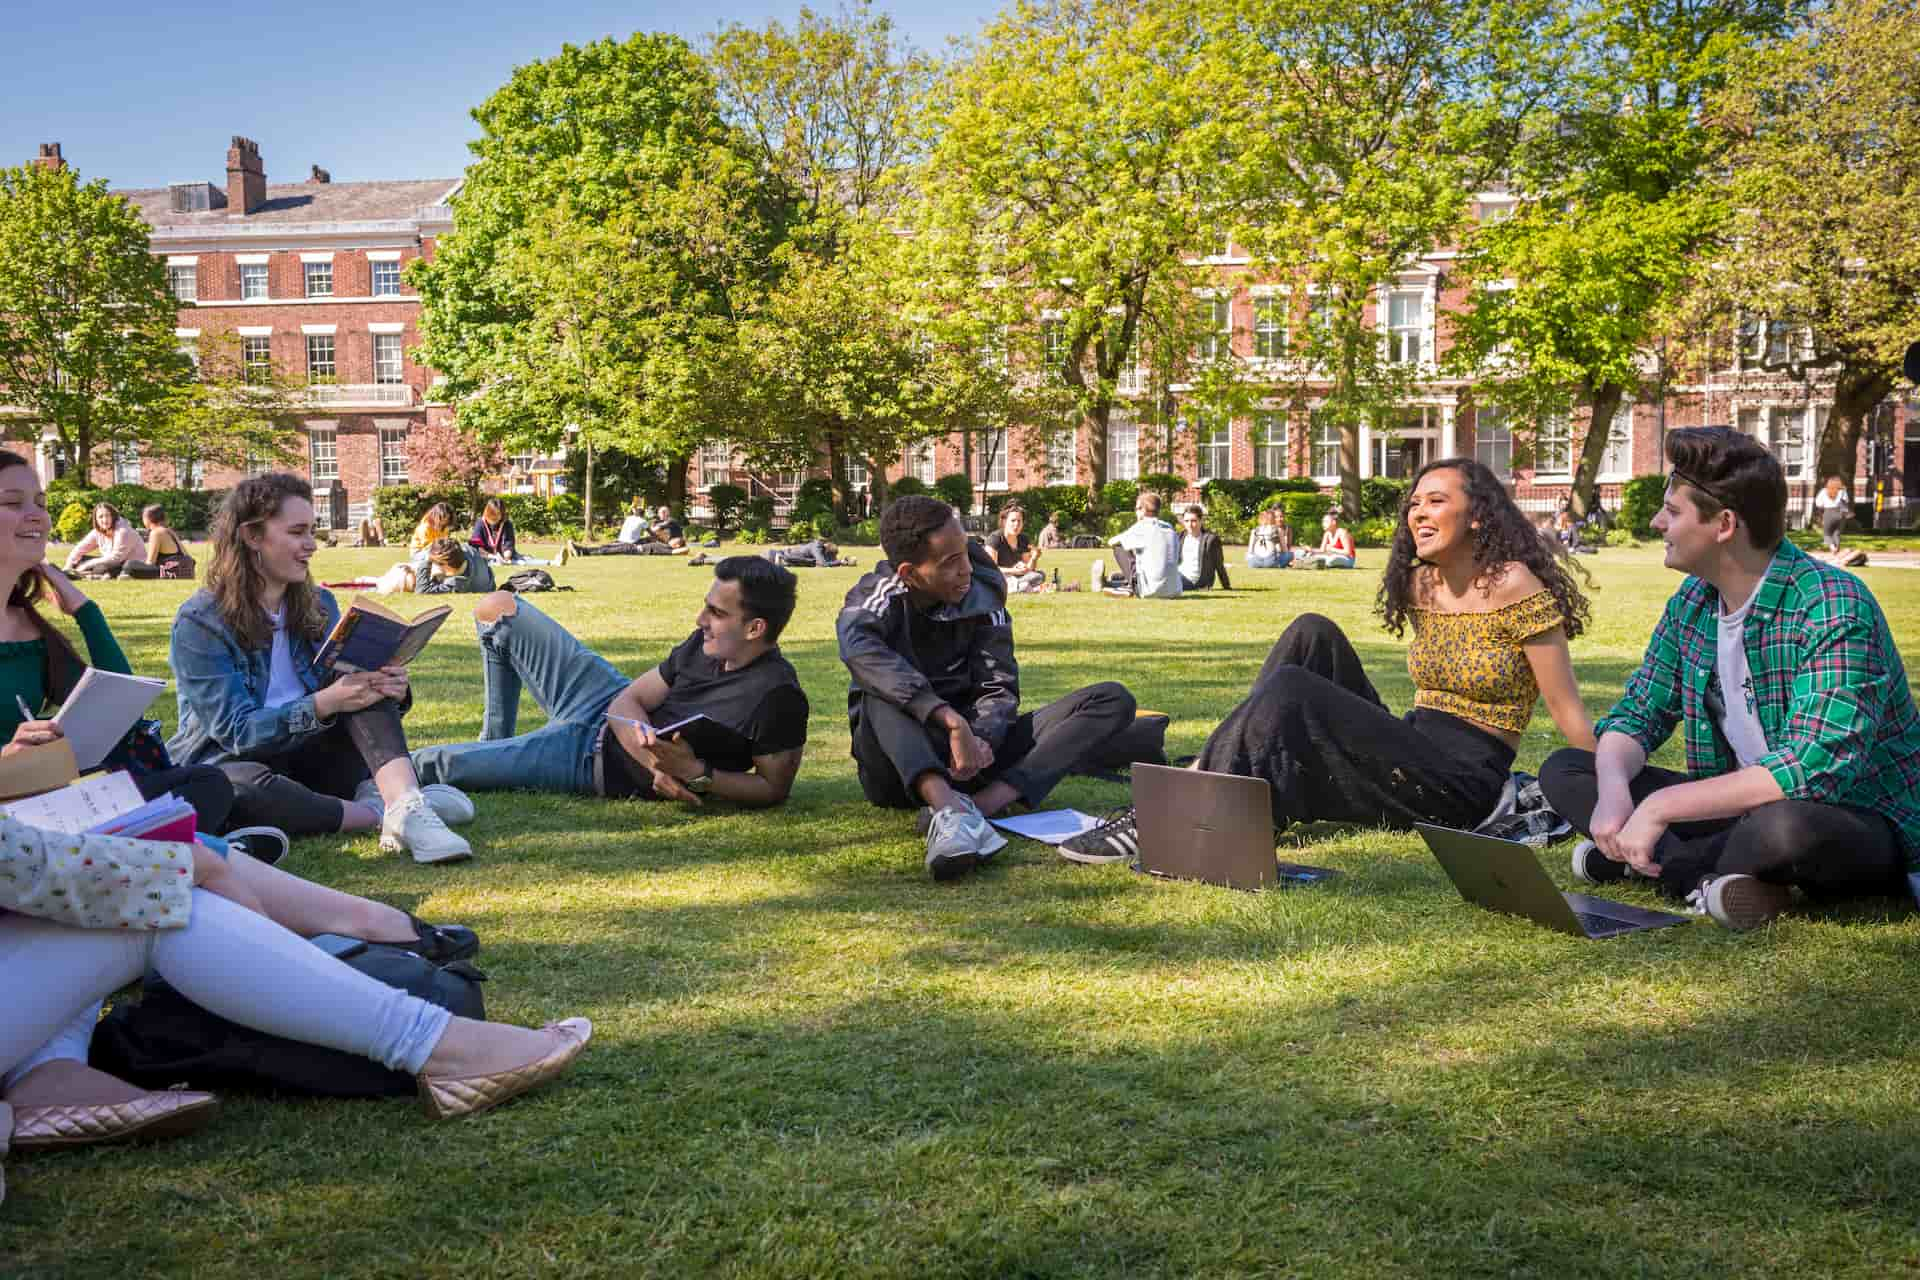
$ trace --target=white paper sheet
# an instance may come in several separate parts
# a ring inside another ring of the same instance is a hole
[[[1074,809],[1050,810],[991,820],[993,825],[1011,834],[1039,841],[1051,845],[1057,845],[1098,825],[1099,819]]]

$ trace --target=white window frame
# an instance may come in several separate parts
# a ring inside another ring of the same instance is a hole
[[[1596,482],[1623,482],[1632,478],[1633,424],[1635,401],[1623,399],[1608,427],[1608,443],[1602,456]]]
[[[122,440],[114,443],[112,452],[114,483],[123,485],[143,483],[139,443],[135,440]]]
[[[1212,362],[1231,354],[1232,318],[1231,296],[1220,292],[1201,291],[1201,306],[1207,308],[1208,330],[1199,340],[1195,350],[1196,359],[1203,362]]]
[[[303,281],[303,296],[307,298],[322,298],[334,296],[334,286],[333,263],[329,261],[303,261],[302,267]]]
[[[1324,406],[1315,406],[1309,410],[1310,471],[1315,482],[1323,484],[1338,483],[1340,479],[1339,464],[1341,444],[1340,426],[1326,417]],[[1321,470],[1322,462],[1331,460],[1331,467],[1326,470]]]
[[[338,384],[338,354],[335,337],[331,334],[306,334],[304,338],[306,358],[306,381],[309,386]],[[316,353],[323,350],[325,355],[325,373],[320,372],[317,367],[321,362],[316,360]],[[324,342],[324,348],[317,345]]]
[[[397,260],[375,259],[370,262],[370,296],[381,297],[394,297],[401,296],[400,264]]]
[[[339,477],[337,428],[334,424],[322,425],[310,424],[307,429],[309,452],[309,482],[316,487],[338,483]]]
[[[410,483],[410,460],[408,446],[409,428],[404,424],[396,426],[378,425],[379,485],[383,487]]]
[[[180,456],[175,458],[175,487],[190,490],[197,490],[204,487],[206,464],[204,458]]]
[[[974,454],[974,481],[976,486],[990,491],[1007,489],[1009,472],[1007,457],[1011,434],[1004,428],[982,432],[983,441]]]
[[[1564,414],[1549,414],[1536,424],[1533,445],[1533,475],[1536,482],[1570,481],[1572,469],[1572,442],[1570,417]],[[1558,460],[1559,466],[1548,465],[1550,460]]]
[[[242,380],[247,385],[269,385],[273,379],[272,338],[266,335],[242,335],[241,340],[241,362]]]
[[[1290,297],[1282,293],[1253,297],[1253,354],[1256,359],[1279,360],[1286,358],[1289,353],[1290,337]]]
[[[1250,423],[1249,434],[1253,465],[1253,474],[1257,477],[1280,479],[1288,478],[1290,474],[1290,424],[1287,409],[1257,409]]]
[[[270,299],[270,277],[269,268],[266,263],[243,263],[237,265],[241,301],[261,301]]]
[[[1117,420],[1110,416],[1107,431],[1106,449],[1107,455],[1107,475],[1109,479],[1137,480],[1140,474],[1139,449],[1139,425],[1129,417],[1123,416]]]
[[[405,380],[404,374],[405,362],[403,334],[373,333],[371,339],[373,351],[374,383],[378,385],[402,385]]]
[[[1231,420],[1222,414],[1216,421],[1198,421],[1194,425],[1196,464],[1196,481],[1203,483],[1209,480],[1232,478],[1232,439]]]
[[[167,270],[169,291],[177,301],[188,302],[197,302],[197,263],[168,263]]]
[[[1428,334],[1430,312],[1428,291],[1423,288],[1392,287],[1384,292],[1381,322],[1386,335],[1388,363],[1420,365],[1430,363],[1431,349]],[[1410,298],[1417,309],[1415,317],[1410,321],[1395,318],[1395,305]]]
[[[732,447],[730,441],[712,441],[701,444],[699,455],[702,489],[708,489],[717,484],[731,483],[732,459]]]
[[[1474,457],[1504,482],[1510,482],[1513,474],[1511,416],[1508,410],[1501,406],[1485,405],[1476,410],[1474,433]]]
[[[1054,485],[1069,485],[1078,483],[1077,454],[1077,431],[1071,428],[1050,432],[1047,437],[1046,457],[1047,483]]]
[[[910,476],[927,486],[933,485],[936,479],[937,458],[935,445],[932,440],[924,440],[908,446],[904,453],[902,467],[903,475]]]

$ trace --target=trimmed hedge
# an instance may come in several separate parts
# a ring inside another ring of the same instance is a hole
[[[1100,505],[1108,513],[1124,513],[1130,517],[1137,501],[1139,487],[1134,480],[1116,479],[1105,482],[1100,491]]]
[[[1254,477],[1238,479],[1212,479],[1201,487],[1201,493],[1210,513],[1214,510],[1216,496],[1227,498],[1235,503],[1242,517],[1251,517],[1262,509],[1273,494],[1287,492],[1318,493],[1318,486],[1312,479],[1301,477],[1282,478]]]
[[[934,487],[934,493],[964,516],[972,510],[974,494],[971,478],[961,473],[951,473],[937,478]]]
[[[917,478],[912,476],[903,476],[887,485],[891,497],[895,498],[907,496],[923,496],[930,492],[928,486]]]
[[[997,520],[1000,512],[1008,505],[1018,503],[1027,513],[1029,528],[1035,529],[1044,524],[1051,513],[1059,511],[1066,527],[1074,527],[1084,522],[1090,511],[1089,495],[1085,488],[1071,485],[1051,485],[991,495],[987,504],[989,514]]]
[[[446,503],[453,515],[452,528],[470,528],[475,515],[469,505],[467,491],[463,486],[403,484],[379,487],[373,491],[373,510],[380,520],[390,542],[404,543],[425,512],[436,503]],[[520,529],[520,521],[515,519],[516,531]]]
[[[1325,514],[1335,506],[1336,496],[1317,492],[1309,493],[1295,491],[1278,493],[1267,499],[1263,506],[1281,510],[1297,546],[1317,547],[1322,534],[1321,522]]]
[[[1377,518],[1397,519],[1412,481],[1373,476],[1361,481],[1361,508],[1359,517],[1362,521]]]
[[[1650,523],[1662,506],[1667,485],[1667,476],[1655,474],[1634,477],[1623,486],[1617,526],[1628,530],[1637,538],[1651,538],[1654,534]]]
[[[1375,516],[1360,521],[1350,528],[1357,547],[1372,548],[1385,548],[1390,546],[1398,523],[1397,519],[1380,516]]]
[[[47,509],[63,515],[69,506],[76,503],[85,506],[90,514],[93,507],[103,501],[112,505],[137,528],[144,506],[158,504],[164,508],[169,526],[183,533],[203,533],[210,529],[213,513],[225,496],[226,490],[157,489],[135,484],[118,484],[100,488],[85,486],[64,479],[47,486]]]

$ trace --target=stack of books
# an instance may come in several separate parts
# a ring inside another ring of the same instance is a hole
[[[191,806],[170,791],[149,801],[142,796],[130,775],[123,771],[89,775],[42,794],[7,802],[0,810],[18,821],[34,827],[74,834],[106,835],[166,841],[192,842],[197,834],[197,815]]]

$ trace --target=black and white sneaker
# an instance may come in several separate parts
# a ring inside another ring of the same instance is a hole
[[[1615,883],[1625,879],[1632,873],[1627,863],[1614,860],[1599,850],[1592,840],[1584,839],[1576,844],[1571,855],[1571,871],[1576,880],[1591,884]]]
[[[243,853],[265,865],[272,866],[280,862],[290,848],[289,838],[283,830],[269,826],[252,826],[235,829],[225,836],[229,848]]]
[[[1134,857],[1139,853],[1136,814],[1133,805],[1109,812],[1096,827],[1069,839],[1057,847],[1061,857],[1074,862],[1096,865],[1124,861]]]

